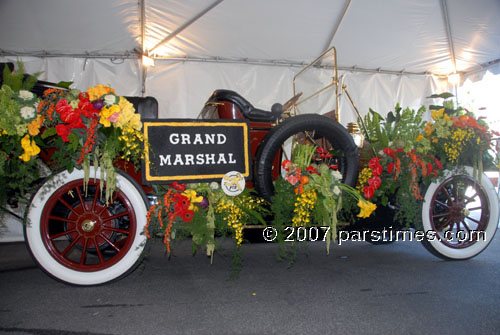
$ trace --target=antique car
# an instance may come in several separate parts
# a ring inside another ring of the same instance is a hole
[[[143,182],[141,173],[125,161],[117,164],[116,189],[109,203],[101,198],[100,180],[103,176],[101,169],[91,167],[89,184],[84,186],[84,170],[55,171],[39,185],[38,191],[33,194],[26,212],[25,240],[30,251],[38,265],[48,274],[58,280],[75,285],[96,285],[119,279],[134,270],[140,262],[147,238],[143,233],[149,206],[154,203],[153,186]],[[244,120],[248,122],[253,180],[246,185],[255,188],[261,197],[269,200],[273,193],[273,181],[280,173],[281,162],[291,157],[290,141],[313,144],[335,154],[329,158],[328,164],[341,173],[343,182],[355,187],[360,169],[360,160],[358,148],[349,132],[333,117],[315,114],[299,114],[296,107],[318,92],[302,97],[298,92],[286,103],[273,105],[270,111],[259,110],[238,93],[228,90],[215,90],[208,99],[199,116],[199,120]],[[473,176],[472,169],[466,168],[461,172],[445,172],[444,177],[426,186],[421,212],[424,231],[433,231],[437,236],[444,236],[447,231],[464,229],[483,232],[485,238],[477,238],[464,243],[449,242],[445,239],[423,240],[424,244],[433,254],[446,259],[467,259],[480,253],[492,240],[497,227],[499,215],[498,198],[494,186],[487,177],[478,178]],[[128,97],[142,117],[149,120],[158,118],[158,104],[154,98]],[[335,61],[331,85],[334,89],[338,112],[338,100],[340,92],[347,92],[338,75]],[[315,65],[322,55],[303,70]],[[42,155],[43,159],[50,160],[50,155]],[[333,52],[336,60],[335,48],[325,52]]]

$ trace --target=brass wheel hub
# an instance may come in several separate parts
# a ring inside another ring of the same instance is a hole
[[[94,227],[95,229],[96,221],[87,219],[83,221],[81,225],[83,231],[88,233],[89,232],[93,231]]]

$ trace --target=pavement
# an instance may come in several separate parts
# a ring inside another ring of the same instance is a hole
[[[497,234],[490,246],[475,258],[465,261],[444,261],[432,256],[419,242],[397,242],[385,245],[374,245],[364,242],[347,242],[334,246],[327,257],[324,242],[309,242],[300,245],[293,265],[277,260],[278,245],[264,242],[243,245],[243,265],[238,279],[230,279],[233,247],[231,241],[223,240],[212,265],[202,252],[192,257],[190,241],[177,242],[172,258],[166,258],[161,243],[153,243],[144,264],[129,276],[114,283],[92,287],[74,287],[55,281],[35,266],[23,244],[15,243],[0,244],[0,334],[57,334],[66,335],[93,334],[347,334],[500,334],[500,234]]]

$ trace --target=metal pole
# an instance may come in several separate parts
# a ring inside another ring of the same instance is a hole
[[[217,0],[211,5],[179,27],[160,42],[148,51],[150,55],[156,48],[166,43],[175,37],[181,32],[209,11],[225,0]]]
[[[443,16],[445,26],[448,42],[450,55],[455,74],[457,71],[456,60],[454,47],[449,20],[446,0],[441,0],[441,5]]]
[[[339,17],[333,30],[329,38],[328,42],[325,46],[324,50],[328,49],[332,43],[337,31],[338,30],[343,19],[346,13],[351,2],[351,0],[347,0],[345,4],[342,12]]]
[[[140,0],[140,18],[141,40],[141,49],[144,55],[145,49],[145,1],[147,0]],[[141,79],[140,77],[141,84],[141,88],[142,96],[144,96],[146,91],[146,82],[147,70],[145,66],[141,66]],[[140,59],[141,65],[142,63],[142,59]]]

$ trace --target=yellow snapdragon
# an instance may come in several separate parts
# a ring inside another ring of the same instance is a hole
[[[24,150],[24,152],[19,158],[26,162],[28,162],[31,158],[32,157],[37,155],[40,153],[40,149],[36,144],[34,140],[31,140],[30,136],[27,133],[22,139],[21,141],[21,145]]]
[[[368,218],[371,214],[377,207],[377,206],[369,201],[360,198],[357,204],[360,209],[360,213],[357,216],[361,218]]]

